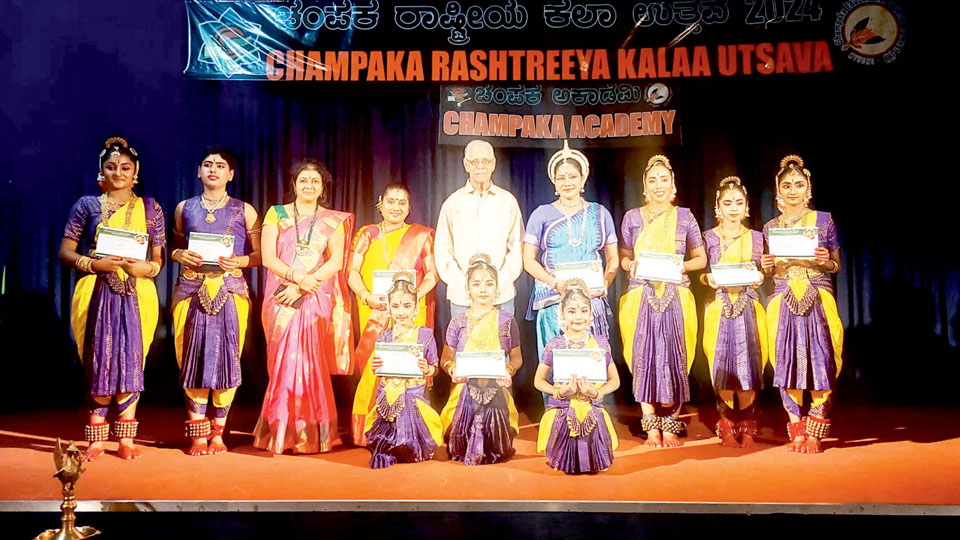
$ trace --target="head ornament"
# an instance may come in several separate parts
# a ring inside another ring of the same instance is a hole
[[[583,177],[586,178],[589,174],[589,162],[586,156],[579,150],[569,148],[568,142],[565,138],[562,149],[554,153],[551,157],[548,163],[548,175],[551,181],[554,180],[556,168],[562,163],[567,160],[571,160],[575,162],[579,165]]]
[[[800,156],[791,154],[781,159],[780,164],[780,168],[775,177],[775,189],[777,206],[782,212],[785,207],[784,202],[779,194],[779,184],[781,177],[790,172],[793,172],[802,176],[807,180],[807,190],[804,202],[805,206],[811,200],[812,196],[812,184],[810,171],[804,167],[804,161]]]

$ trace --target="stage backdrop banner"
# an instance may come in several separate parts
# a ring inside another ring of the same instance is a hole
[[[486,137],[499,146],[536,147],[557,147],[556,139],[568,139],[579,142],[578,146],[656,146],[661,147],[681,144],[680,121],[671,86],[658,82],[645,85],[617,84],[582,86],[443,86],[440,91],[438,144],[460,146],[477,137]]]
[[[335,82],[424,82],[474,85],[501,82],[601,82],[833,72],[835,67],[834,53],[863,60],[859,63],[892,62],[903,45],[900,11],[880,0],[866,7],[833,13],[822,8],[818,0],[690,0],[667,2],[596,3],[561,0],[550,2],[504,0],[474,4],[464,1],[423,0],[419,2],[364,0],[276,0],[266,1],[185,0],[188,24],[188,57],[184,74],[198,79]]]

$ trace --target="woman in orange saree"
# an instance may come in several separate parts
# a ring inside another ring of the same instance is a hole
[[[255,431],[254,447],[280,454],[289,449],[294,453],[313,453],[327,451],[340,442],[337,426],[336,409],[330,378],[330,374],[351,374],[353,366],[352,328],[344,265],[344,243],[352,233],[354,215],[321,207],[320,200],[332,177],[324,166],[314,160],[306,160],[294,169],[293,187],[297,197],[293,203],[271,207],[265,215],[262,230],[262,263],[268,270],[262,312],[262,321],[267,343],[267,364],[269,381],[260,416]]]

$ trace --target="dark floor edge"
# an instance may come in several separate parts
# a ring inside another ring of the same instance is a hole
[[[238,500],[232,501],[206,500],[177,501],[169,500],[117,501],[79,501],[77,512],[350,512],[548,512],[683,514],[737,514],[741,515],[762,514],[933,516],[960,516],[960,505],[932,505],[865,503],[732,503],[710,502],[642,502],[638,501],[490,500],[457,501],[435,500],[278,500],[272,501]],[[0,512],[59,512],[59,501],[0,501]]]

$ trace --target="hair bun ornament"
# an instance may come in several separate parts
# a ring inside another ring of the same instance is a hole
[[[659,163],[663,164],[667,169],[672,170],[669,159],[665,155],[661,154],[657,154],[652,156],[648,159],[646,170],[650,169],[654,166]]]
[[[110,137],[105,141],[104,145],[104,149],[108,149],[112,146],[117,145],[121,146],[124,148],[129,148],[128,142],[124,138],[120,137]]]
[[[736,176],[728,176],[724,178],[719,182],[719,187],[723,188],[729,184],[734,184],[742,187],[742,183],[740,178]]]
[[[415,284],[415,277],[413,272],[406,270],[402,270],[394,273],[391,281],[395,284],[401,282],[405,282],[411,285]]]
[[[781,160],[780,165],[781,169],[787,168],[790,163],[795,163],[799,168],[803,168],[804,162],[802,158],[798,155],[791,154],[786,156]]]
[[[468,264],[468,268],[482,264],[492,266],[492,258],[487,253],[479,252],[470,257]]]
[[[587,296],[589,290],[585,282],[579,278],[572,278],[559,282],[557,285],[558,292],[562,295],[566,294],[569,290],[577,290]]]

